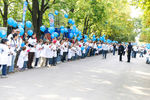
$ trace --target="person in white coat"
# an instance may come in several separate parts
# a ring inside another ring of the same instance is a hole
[[[41,53],[43,40],[39,40],[38,44],[36,46],[35,59],[36,57],[35,63],[35,67],[39,66],[38,65],[39,60],[41,56]]]
[[[51,48],[53,53],[53,64],[51,65],[56,66],[57,58],[57,51],[56,42],[58,41],[54,40]]]
[[[69,46],[68,55],[68,61],[71,61],[72,55],[72,48],[73,47]]]
[[[5,78],[7,78],[7,67],[8,59],[9,49],[7,45],[7,41],[9,40],[6,39],[2,39],[0,46],[0,65],[2,68],[2,76],[0,77]]]
[[[47,51],[48,59],[49,59],[49,63],[48,67],[51,67],[53,64],[53,54],[52,47],[52,43],[50,41],[49,47]]]
[[[31,38],[30,37],[28,41],[29,43],[30,51],[28,55],[28,68],[30,69],[34,67],[32,65],[33,61],[33,60],[35,56],[35,50],[37,42],[36,38],[36,34],[33,34]]]
[[[42,46],[41,55],[41,59],[40,66],[42,67],[46,66],[46,59],[48,54],[47,53],[47,49],[49,48],[48,41],[44,41],[44,44]]]
[[[22,47],[22,52],[21,50],[17,63],[17,67],[18,65],[19,70],[22,70],[26,56],[27,56],[26,47]]]

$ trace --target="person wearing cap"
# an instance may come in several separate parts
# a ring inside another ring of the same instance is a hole
[[[0,46],[0,65],[2,68],[2,76],[0,77],[5,78],[7,78],[7,69],[8,59],[9,49],[7,45],[7,41],[9,40],[6,39],[2,39]]]

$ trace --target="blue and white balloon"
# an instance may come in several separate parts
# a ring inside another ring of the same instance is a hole
[[[40,28],[40,29],[43,33],[46,29],[44,25],[43,24]]]
[[[26,23],[26,27],[29,28],[33,27],[32,26],[32,25],[31,21],[27,21]]]
[[[32,30],[28,30],[28,32],[27,32],[29,36],[32,36],[33,35],[33,31]]]

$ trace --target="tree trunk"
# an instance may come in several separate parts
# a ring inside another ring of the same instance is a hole
[[[8,12],[8,1],[7,0],[3,0],[4,4],[4,8],[3,9],[4,13],[3,14],[1,10],[1,13],[3,21],[3,27],[7,27],[7,20],[8,16],[7,18]]]
[[[83,34],[87,34],[88,26],[88,22],[89,20],[87,16],[86,17],[84,23],[84,25]]]
[[[38,0],[32,0],[32,19],[34,30],[35,34],[36,32],[38,37],[39,32],[38,34],[38,14],[39,8],[39,4]]]

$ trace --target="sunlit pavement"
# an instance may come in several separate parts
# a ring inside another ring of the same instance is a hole
[[[102,59],[102,56],[97,56],[71,62],[63,63],[60,64],[55,67],[50,68],[34,69],[9,75],[9,78],[5,79],[0,79],[0,100],[150,100],[150,65],[145,65],[145,58],[132,59],[131,63],[126,63],[126,55],[123,59],[125,60],[123,62],[119,62],[117,56],[108,55],[108,59]]]

